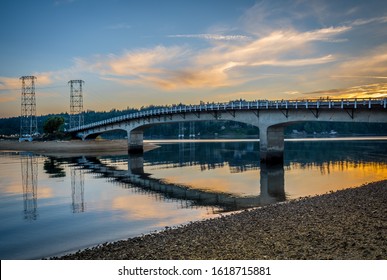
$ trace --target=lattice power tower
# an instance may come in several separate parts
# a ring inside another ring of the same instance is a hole
[[[33,136],[37,135],[37,126],[36,109],[35,88],[35,84],[36,76],[23,76],[20,78],[22,82],[21,103],[20,131],[19,141],[32,141]]]
[[[85,82],[82,80],[71,80],[68,82],[70,85],[70,128],[73,128],[81,126],[84,124],[83,107],[83,101],[82,86]]]

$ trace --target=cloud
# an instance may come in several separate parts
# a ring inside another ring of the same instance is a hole
[[[1,117],[12,115],[14,112],[14,104],[20,103],[21,82],[19,78],[13,77],[0,77],[0,111]],[[17,112],[21,112],[18,109]]]
[[[284,31],[280,30],[271,33],[266,36],[255,39],[244,44],[234,45],[223,45],[217,46],[204,52],[197,57],[202,60],[213,64],[214,63],[227,60],[244,64],[251,65],[258,64],[263,61],[270,60],[279,60],[289,56],[298,57],[301,59],[305,59],[307,49],[313,42],[322,41],[328,41],[349,30],[349,27],[331,27],[312,31],[304,32],[290,31],[292,30]]]
[[[2,91],[8,90],[21,89],[21,81],[20,77],[0,77],[0,90],[4,90]],[[52,75],[48,72],[43,72],[41,73],[33,73],[35,74],[31,75],[36,77],[35,83],[35,87],[43,85],[48,85],[52,83],[51,76]]]
[[[206,77],[210,77],[210,74],[217,74],[215,81],[219,81],[220,73],[224,83],[217,83],[220,85],[237,85],[249,81],[267,73],[260,71],[261,68],[266,66],[277,67],[303,67],[313,65],[319,65],[329,63],[335,61],[335,55],[329,54],[316,56],[316,53],[313,48],[313,43],[317,41],[328,41],[351,29],[347,27],[331,27],[318,30],[306,32],[286,31],[277,31],[262,37],[240,44],[217,45],[207,49],[199,53],[193,58],[193,69],[207,69]],[[256,75],[246,74],[246,71],[258,71],[260,75]]]
[[[355,79],[361,78],[370,79],[387,79],[387,76],[373,76],[361,75],[363,76],[359,75],[335,75],[330,77],[335,78],[342,78],[346,79],[344,78]]]
[[[253,79],[257,79],[257,75],[246,74],[246,71],[256,71],[266,66],[277,67],[301,67],[325,64],[335,61],[336,57],[331,54],[321,55],[314,50],[313,43],[321,41],[329,41],[348,31],[350,27],[341,26],[324,28],[305,32],[299,32],[290,30],[273,32],[264,37],[252,38],[247,39],[238,35],[228,36],[208,34],[186,35],[172,35],[181,37],[204,38],[211,40],[227,41],[227,43],[219,43],[198,49],[186,45],[180,46],[164,46],[160,45],[152,48],[128,50],[119,55],[113,54],[102,56],[96,56],[90,59],[77,59],[75,68],[97,73],[104,79],[121,83],[127,85],[135,85],[152,86],[166,90],[172,90],[194,88],[213,88],[240,85]]]
[[[0,77],[0,94],[6,92],[6,91],[19,90],[21,89],[21,83],[19,78],[11,77]]]
[[[56,96],[59,94],[49,91],[54,88],[65,87],[67,86],[60,77],[60,72],[48,72],[34,73],[31,75],[36,77],[35,84],[35,88],[37,93],[39,97]],[[22,83],[19,77],[0,77],[0,103],[10,102],[20,100],[20,96],[22,88]],[[53,85],[54,82],[59,82],[63,84]]]
[[[314,65],[323,64],[331,62],[335,60],[333,55],[325,55],[327,56],[320,57],[303,59],[285,60],[268,60],[255,63],[252,63],[251,66],[259,66],[268,65],[273,66],[294,67],[303,66]]]
[[[301,93],[298,91],[285,91],[284,93],[288,95],[298,95]]]
[[[49,85],[53,83],[52,78],[52,73],[50,72],[43,72],[39,73],[36,73],[33,75],[37,77],[36,82],[36,87],[37,85],[42,86]]]
[[[345,61],[337,65],[334,69],[330,69],[331,78],[358,80],[361,79],[368,82],[383,79],[387,79],[387,44],[385,44],[364,52],[355,57],[349,58]]]
[[[373,84],[368,84],[356,86],[345,88],[325,90],[311,92],[302,94],[304,95],[315,96],[315,95],[324,96],[328,96],[338,98],[372,98],[387,97],[387,83],[377,83]]]
[[[121,76],[134,77],[145,77],[143,76],[162,74],[166,68],[171,67],[172,64],[177,64],[182,57],[188,53],[186,49],[179,47],[171,47],[158,46],[148,49],[141,49],[126,51],[120,55],[110,54],[106,56],[95,56],[92,60],[82,59],[76,59],[77,68],[84,69],[93,72],[97,72],[102,75],[108,75],[123,77]]]
[[[319,24],[315,26],[327,26],[326,22],[332,24],[333,20],[327,19],[328,16],[330,18],[333,12],[328,2],[326,1],[299,1],[285,0],[275,1],[259,0],[251,8],[247,9],[240,19],[240,23],[245,31],[260,36],[264,36],[278,30],[304,30],[305,26],[312,26],[312,24]]]
[[[0,103],[12,102],[18,100],[19,100],[20,97],[15,95],[0,95]]]
[[[351,26],[359,26],[374,23],[387,23],[387,16],[383,16],[385,17],[377,17],[365,19],[357,19],[351,22],[350,23]]]
[[[245,41],[251,39],[250,37],[243,35],[229,35],[209,34],[179,34],[177,35],[169,35],[166,37],[173,38],[195,38],[208,40],[223,41]]]

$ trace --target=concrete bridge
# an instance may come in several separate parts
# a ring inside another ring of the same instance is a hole
[[[387,123],[387,98],[379,98],[377,99],[326,99],[304,100],[283,100],[271,101],[267,100],[245,101],[232,101],[225,103],[204,103],[197,105],[180,105],[140,111],[118,117],[73,128],[67,131],[75,136],[83,139],[94,138],[103,133],[115,130],[125,130],[128,135],[128,153],[143,153],[143,131],[148,127],[159,124],[168,123],[206,121],[217,121],[222,120],[239,122],[249,124],[259,129],[260,147],[260,157],[262,162],[282,162],[284,146],[284,127],[293,123],[304,122],[326,121],[359,123],[364,122]]]

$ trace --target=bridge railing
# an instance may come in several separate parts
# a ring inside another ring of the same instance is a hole
[[[244,100],[232,101],[221,103],[203,103],[195,105],[186,105],[182,104],[153,109],[147,109],[117,117],[112,118],[101,121],[88,124],[67,130],[70,132],[80,131],[100,126],[103,126],[123,121],[155,116],[194,112],[218,111],[253,110],[268,110],[311,109],[349,109],[366,108],[371,109],[376,107],[386,109],[387,107],[387,98],[377,98],[333,99],[321,99],[273,100],[262,100],[246,101]]]

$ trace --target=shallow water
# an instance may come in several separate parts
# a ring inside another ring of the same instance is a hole
[[[160,148],[145,153],[143,157],[114,156],[55,158],[26,153],[0,152],[0,259],[33,259],[57,255],[109,241],[127,238],[171,226],[215,216],[219,213],[274,203],[304,196],[320,194],[387,178],[387,140],[359,139],[326,141],[321,140],[285,142],[285,166],[267,167],[259,163],[258,141],[216,141],[162,142]]]

